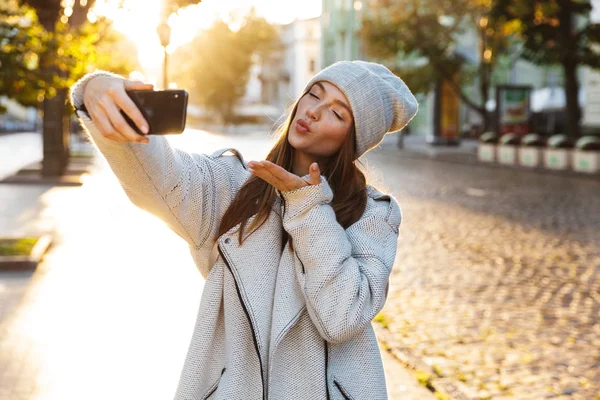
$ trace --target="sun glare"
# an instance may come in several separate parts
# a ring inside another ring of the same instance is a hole
[[[321,14],[321,0],[204,0],[199,4],[182,9],[176,14],[171,16],[168,22],[172,29],[171,38],[171,45],[167,48],[167,52],[172,52],[179,46],[189,41],[200,31],[208,27],[217,19],[227,20],[229,13],[235,10],[248,10],[253,6],[258,13],[273,23],[288,23],[297,18],[301,19],[315,17]],[[157,74],[162,65],[163,51],[156,30],[159,23],[162,0],[97,0],[94,7],[94,15],[104,16],[114,21],[114,27],[136,43],[138,51],[138,56],[148,78]],[[123,7],[118,7],[121,2]]]

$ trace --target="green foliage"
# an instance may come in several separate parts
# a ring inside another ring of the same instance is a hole
[[[388,328],[391,321],[389,317],[383,312],[379,312],[374,318],[374,321],[380,324],[382,327],[387,329]]]
[[[365,41],[365,49],[367,54],[382,61],[397,72],[403,72],[402,77],[415,92],[427,92],[431,89],[430,84],[443,74],[451,76],[457,71],[460,64],[453,53],[448,39],[455,27],[448,28],[438,22],[436,13],[430,6],[435,6],[433,0],[426,0],[427,4],[418,5],[413,1],[406,2],[378,0],[365,16],[363,20],[361,34]],[[427,62],[419,64],[404,61],[405,57],[416,61],[423,57]]]
[[[38,238],[30,237],[29,238],[11,239],[0,239],[0,256],[26,256],[30,255],[33,248],[38,240]]]
[[[541,65],[560,64],[563,70],[566,96],[566,117],[565,130],[567,134],[577,137],[580,133],[581,110],[578,102],[579,84],[576,70],[580,66],[585,65],[595,68],[600,67],[600,53],[597,49],[600,42],[600,24],[592,23],[590,17],[592,6],[590,0],[494,0],[491,15],[499,21],[513,27],[520,36],[523,43],[522,57],[534,63]]]
[[[435,398],[439,400],[450,400],[451,398],[447,395],[443,393],[437,392],[437,390],[434,394]]]
[[[487,17],[490,7],[490,2],[485,0],[458,0],[450,1],[428,0],[374,0],[374,5],[368,9],[363,20],[361,34],[364,40],[366,53],[380,60],[401,76],[415,92],[427,92],[434,81],[443,80],[451,83],[455,92],[459,95],[464,103],[481,114],[485,114],[483,105],[487,99],[494,68],[500,55],[504,53],[508,46],[508,40],[500,29]],[[475,34],[480,41],[479,61],[470,58],[461,47],[462,41],[469,34]],[[478,103],[465,93],[461,87],[471,82],[474,78],[478,78],[482,100]],[[460,75],[460,84],[454,82]]]
[[[495,0],[492,11],[492,16],[511,27],[512,30],[520,34],[524,45],[523,58],[537,64],[546,65],[563,63],[566,57],[573,58],[580,64],[596,67],[600,67],[600,54],[595,48],[600,42],[600,24],[595,24],[590,21],[591,4],[589,0]]]
[[[39,25],[35,11],[25,6],[19,6],[15,0],[9,0],[0,4],[0,95],[17,98],[24,104],[33,105],[37,103],[39,94],[43,92],[46,80],[39,70],[40,56],[46,49],[49,36],[45,30]]]
[[[98,35],[98,27],[91,24],[87,26],[88,32],[84,32],[82,36],[87,37],[91,36],[95,38],[95,44],[88,47],[86,54],[88,58],[84,59],[83,68],[72,75],[77,79],[84,74],[94,69],[103,69],[121,75],[126,76],[131,72],[142,68],[138,58],[138,52],[135,43],[116,30],[106,21],[100,21],[95,24],[101,23],[105,24],[102,29],[102,34]]]
[[[53,97],[58,89],[68,87],[86,73],[97,68],[106,69],[125,75],[139,66],[135,46],[112,28],[110,21],[101,18],[94,24],[87,21],[77,26],[73,26],[58,20],[53,31],[49,32],[40,23],[36,9],[15,0],[8,0],[0,3],[0,95],[7,96],[26,106],[36,106],[46,97]]]
[[[417,371],[416,373],[416,377],[420,384],[425,387],[433,391],[435,390],[432,383],[432,379],[433,379],[432,375],[424,371]]]
[[[249,77],[250,69],[254,61],[258,61],[272,49],[276,42],[277,32],[274,27],[262,18],[251,12],[242,21],[240,29],[236,31],[223,21],[217,21],[207,30],[199,34],[188,44],[180,47],[172,55],[171,60],[173,80],[181,87],[187,88],[190,93],[190,102],[201,105],[219,114],[224,122],[231,122],[234,116],[234,108],[237,102],[243,97]]]

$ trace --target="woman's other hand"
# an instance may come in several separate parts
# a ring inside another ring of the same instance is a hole
[[[131,118],[139,129],[144,133],[148,133],[148,125],[139,109],[127,94],[125,90],[152,90],[154,85],[144,83],[140,81],[133,81],[122,78],[109,76],[99,76],[91,79],[86,85],[83,96],[85,106],[96,127],[104,137],[119,142],[129,142],[148,143],[148,138],[137,133],[127,122],[120,112],[121,109]]]
[[[259,162],[251,161],[247,164],[252,174],[266,181],[280,191],[283,192],[294,190],[305,186],[319,184],[321,181],[320,170],[316,162],[312,164],[309,169],[309,179],[305,180],[298,176],[271,162],[265,160]]]

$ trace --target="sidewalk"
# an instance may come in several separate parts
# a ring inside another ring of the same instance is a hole
[[[405,136],[403,140],[403,149],[398,148],[399,133],[393,133],[385,136],[380,146],[384,151],[408,157],[421,157],[434,159],[442,161],[469,164],[473,165],[479,163],[477,159],[477,153],[478,139],[462,139],[459,146],[433,146],[426,142],[425,136],[413,135]]]
[[[80,398],[85,392],[88,399],[122,399],[129,398],[160,399],[171,398],[175,390],[193,327],[204,282],[189,255],[186,243],[168,229],[162,222],[131,204],[103,159],[98,158],[93,172],[81,187],[55,187],[44,185],[0,185],[0,234],[32,234],[51,231],[56,239],[43,261],[34,272],[0,272],[0,398],[4,400],[54,399],[68,400]],[[382,350],[390,399],[417,400],[435,399],[398,361]]]
[[[510,166],[500,164],[496,162],[492,163],[480,162],[477,157],[478,139],[461,139],[460,145],[456,146],[433,146],[426,142],[425,136],[411,135],[405,137],[402,149],[398,148],[398,133],[387,134],[379,146],[378,150],[386,154],[409,158],[422,158],[438,161],[479,167],[484,168],[510,170],[517,172],[524,172],[558,176],[575,177],[600,180],[600,174],[591,174],[579,173],[571,170],[561,171],[546,169],[542,167],[532,168],[518,165]]]

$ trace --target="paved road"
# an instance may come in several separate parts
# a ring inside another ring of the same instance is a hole
[[[439,383],[454,382],[472,399],[597,399],[600,389],[600,182],[588,178],[564,177],[505,169],[490,169],[399,156],[394,146],[386,146],[367,157],[373,181],[382,180],[401,203],[404,218],[388,302],[379,320],[391,339],[384,346],[416,357],[432,368]],[[0,327],[0,355],[12,354],[11,363],[0,362],[0,398],[10,392],[10,399],[29,399],[37,391],[51,398],[70,398],[94,386],[98,399],[107,397],[164,398],[170,396],[190,333],[202,283],[186,253],[182,242],[157,221],[129,205],[110,174],[99,174],[81,189],[56,188],[49,191],[50,215],[58,221],[59,242],[34,276],[3,276],[3,299],[13,298],[12,314],[6,315]],[[247,158],[260,158],[270,144],[258,135],[226,139],[191,131],[172,141],[190,151],[205,151],[231,145],[242,149]],[[425,398],[401,388],[391,398]],[[11,288],[25,287],[15,299]]]
[[[381,320],[394,336],[393,348],[416,355],[433,368],[441,378],[458,383],[470,398],[516,399],[541,399],[545,398],[598,399],[600,395],[600,182],[584,178],[568,178],[507,169],[491,169],[399,157],[395,149],[388,147],[370,156],[371,165],[379,168],[387,184],[402,206],[404,218],[390,294]]]
[[[46,230],[50,224],[55,232],[55,242],[36,272],[0,272],[0,400],[141,399],[166,399],[172,397],[191,335],[204,282],[188,254],[186,244],[161,222],[131,204],[104,163],[99,161],[96,173],[89,177],[82,188],[0,185],[1,210],[6,218],[0,228],[18,230]],[[241,148],[247,158],[261,159],[271,145],[261,133],[226,138],[190,130],[183,135],[171,138],[172,143],[189,151],[206,152],[229,146]],[[434,398],[396,361],[384,353],[384,361],[391,399],[418,400]],[[14,215],[21,215],[26,227],[11,221]],[[20,146],[29,146],[21,140]]]

